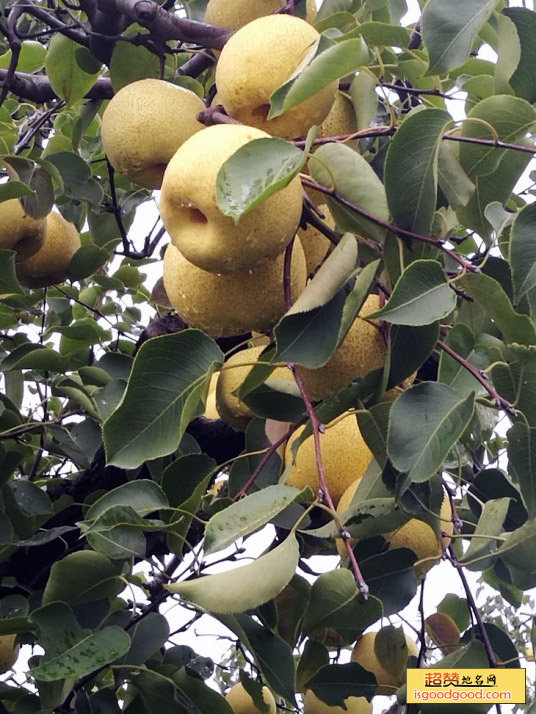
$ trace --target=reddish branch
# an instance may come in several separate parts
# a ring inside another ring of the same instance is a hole
[[[490,667],[495,668],[498,666],[497,660],[486,629],[478,608],[470,588],[462,566],[458,562],[456,554],[452,545],[448,548],[451,562],[458,571],[470,608],[475,618],[481,639],[482,639]]]
[[[235,501],[247,494],[247,492],[270,459],[280,446],[285,443],[298,427],[304,424],[305,417],[291,426],[284,435],[279,438],[276,442],[272,443],[263,456],[247,481],[235,495],[232,500]]]
[[[498,407],[502,409],[512,416],[517,416],[517,412],[513,405],[501,396],[497,392],[488,381],[484,373],[465,359],[442,340],[437,340],[438,347],[454,359],[466,369],[486,390],[492,399],[494,400]]]
[[[401,237],[408,238],[433,245],[443,252],[448,255],[464,269],[469,272],[480,272],[479,268],[468,262],[455,252],[447,247],[444,241],[420,234],[401,228],[382,219],[372,214],[353,203],[340,194],[333,188],[321,185],[310,179],[302,177],[302,183],[307,186],[330,196],[334,199],[372,222]]]
[[[303,400],[311,423],[314,445],[316,466],[318,475],[319,491],[319,498],[327,504],[332,513],[337,513],[328,488],[322,460],[320,445],[320,434],[323,428],[318,419],[303,383],[299,367],[293,364],[289,364]],[[365,599],[368,597],[369,589],[363,577],[351,546],[349,533],[344,528],[339,532],[342,538],[353,570],[357,586]]]

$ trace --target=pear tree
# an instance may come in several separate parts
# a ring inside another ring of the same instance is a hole
[[[389,712],[425,714],[434,708],[406,703],[406,668],[519,668],[534,660],[536,563],[536,176],[536,15],[532,3],[503,0],[295,0],[4,0],[0,22],[0,630],[0,714],[209,714]],[[527,711],[536,712],[535,673],[527,670]],[[224,636],[208,655],[198,628]],[[427,586],[436,567],[446,573],[434,590]],[[443,714],[463,711],[446,703]],[[470,712],[493,710],[479,703]]]

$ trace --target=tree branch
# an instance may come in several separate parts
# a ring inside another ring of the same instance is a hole
[[[26,99],[38,103],[44,103],[59,99],[53,90],[48,79],[45,75],[36,75],[20,72],[14,72],[9,81],[9,89],[13,94],[22,99]],[[113,91],[110,79],[106,78],[99,78],[84,97],[87,99],[110,99],[113,95]],[[7,75],[9,70],[4,69],[0,69],[0,81],[5,81]]]
[[[403,237],[408,238],[433,245],[453,259],[456,262],[465,270],[469,272],[480,272],[480,268],[466,261],[454,251],[445,246],[445,241],[426,236],[401,228],[382,219],[372,214],[348,200],[340,194],[333,188],[321,185],[310,179],[302,176],[302,184],[330,196],[335,200],[351,209],[360,215],[366,218],[396,235]]]
[[[315,458],[318,476],[319,490],[319,501],[325,501],[333,515],[337,513],[328,489],[321,455],[320,442],[320,434],[323,428],[318,419],[304,385],[301,375],[299,367],[293,364],[289,364],[307,411],[311,423],[314,446]],[[369,588],[363,577],[353,551],[350,541],[350,535],[346,529],[342,528],[340,534],[346,549],[354,574],[356,583],[362,596],[367,599],[369,592]]]
[[[154,39],[162,42],[173,39],[195,44],[214,49],[221,49],[232,34],[230,29],[215,26],[181,17],[165,10],[153,0],[97,0],[97,9],[105,13],[116,13],[128,17],[131,22],[135,22],[148,29]]]
[[[517,412],[512,404],[498,394],[498,393],[491,385],[484,374],[480,370],[465,359],[443,341],[439,339],[437,342],[438,347],[464,367],[487,391],[489,395],[495,402],[497,406],[505,411],[512,416],[517,416]]]

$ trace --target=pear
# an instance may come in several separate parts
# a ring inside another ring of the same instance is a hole
[[[16,261],[25,260],[38,251],[45,241],[46,223],[44,219],[37,220],[25,213],[21,203],[18,199],[8,199],[0,203],[0,249],[14,250],[16,254]]]
[[[248,125],[258,127],[273,135],[288,139],[305,135],[311,126],[321,124],[328,114],[333,104],[338,83],[333,82],[277,117],[268,120],[271,94],[292,75],[319,39],[319,33],[303,19],[284,14],[278,14],[259,18],[245,25],[230,38],[222,50],[216,69],[216,82],[219,98],[229,115]]]
[[[177,149],[191,136],[202,129],[203,125],[197,121],[197,115],[205,109],[203,102],[194,92],[166,81],[148,78],[137,81],[122,87],[110,101],[102,117],[101,136],[103,147],[111,164],[118,173],[135,183],[150,189],[160,189],[165,168]]]
[[[69,222],[58,213],[52,212],[46,217],[46,236],[42,247],[28,259],[17,264],[17,276],[21,284],[31,288],[45,287],[62,282],[67,278],[67,269],[71,259],[81,245],[80,237],[75,225]]]
[[[164,174],[159,208],[162,219],[173,243],[187,260],[203,270],[222,274],[252,268],[275,257],[282,252],[294,236],[300,220],[302,209],[301,185],[298,177],[240,217],[237,223],[219,209],[216,197],[216,179],[223,163],[240,148],[255,139],[269,137],[265,132],[247,126],[228,124],[221,124],[205,128],[186,141],[173,157]]]
[[[251,331],[266,331],[272,328],[285,312],[284,275],[284,254],[255,268],[222,275],[202,270],[186,260],[171,243],[167,248],[164,258],[164,285],[170,302],[189,326],[201,329],[213,337],[236,335]],[[306,276],[305,258],[300,243],[296,241],[292,250],[290,281],[291,301],[295,300],[305,286]]]
[[[283,0],[209,0],[204,17],[206,23],[229,28],[235,31],[257,18],[275,13],[284,5]],[[307,22],[313,22],[316,15],[316,9],[314,0],[306,0],[306,18]]]

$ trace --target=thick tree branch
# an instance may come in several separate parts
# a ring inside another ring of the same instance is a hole
[[[174,39],[189,43],[197,44],[214,49],[221,49],[232,33],[230,29],[215,26],[181,17],[165,10],[153,0],[97,0],[97,9],[104,13],[114,13],[126,16],[131,22],[135,22],[148,29],[154,39],[161,42]]]
[[[50,84],[48,78],[44,75],[31,74],[20,72],[15,72],[9,81],[9,91],[22,99],[26,99],[38,103],[44,103],[58,99]],[[106,78],[99,78],[84,97],[87,99],[110,99],[113,95],[113,91],[110,79]],[[0,82],[3,82],[8,74],[8,70],[4,69],[0,69]]]

